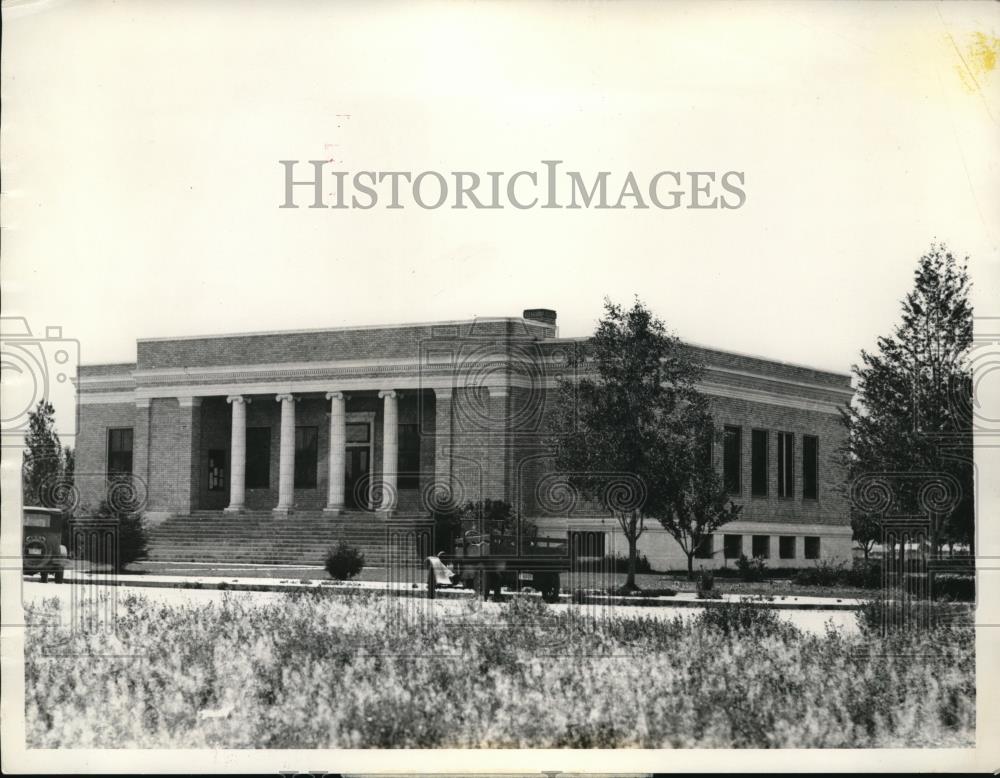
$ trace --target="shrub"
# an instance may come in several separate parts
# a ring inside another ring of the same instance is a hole
[[[595,559],[591,560],[585,559],[579,560],[575,563],[577,568],[584,571],[589,570],[600,570],[607,569],[618,574],[624,574],[628,572],[628,556],[624,554],[607,555],[603,560]],[[636,573],[652,573],[652,568],[646,555],[636,553]]]
[[[819,560],[814,567],[801,570],[794,576],[794,582],[799,585],[810,586],[835,586],[842,582],[845,574],[845,563],[836,563],[826,560]]]
[[[878,560],[855,560],[851,569],[844,572],[842,579],[843,583],[861,588],[874,589],[882,588],[882,563]]]
[[[98,564],[114,564],[117,571],[122,571],[133,562],[146,559],[148,554],[148,534],[143,514],[129,509],[133,506],[127,503],[111,505],[104,499],[93,516],[73,518],[70,534],[73,539],[73,547],[68,549],[74,557]],[[117,559],[109,559],[109,546],[99,540],[100,536],[109,526],[113,526],[117,547]],[[89,533],[85,531],[88,526],[100,527],[100,531],[96,533]],[[78,534],[74,529],[85,530]]]
[[[717,629],[726,634],[741,632],[759,631],[767,633],[775,633],[787,628],[793,630],[797,629],[789,623],[781,621],[775,609],[754,604],[753,601],[743,600],[706,608],[698,617],[699,625]]]
[[[742,579],[746,582],[759,582],[765,579],[766,575],[766,564],[763,558],[759,557],[748,559],[745,554],[741,554],[737,562],[737,568]]]
[[[699,571],[698,582],[698,592],[710,592],[714,590],[714,573],[710,570],[702,569]]]
[[[325,562],[325,568],[332,578],[339,580],[347,580],[359,574],[365,565],[365,556],[358,549],[340,540],[336,547],[328,550]]]
[[[906,593],[917,596],[923,596],[929,593],[935,600],[945,600],[965,602],[971,602],[975,600],[975,581],[973,575],[949,574],[934,574],[929,582],[927,573],[910,573],[905,576]]]

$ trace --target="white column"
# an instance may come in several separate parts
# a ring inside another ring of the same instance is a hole
[[[246,405],[250,400],[239,395],[227,396],[227,400],[232,406],[232,422],[230,456],[230,504],[224,511],[235,513],[242,512],[245,508],[246,427]]]
[[[379,510],[389,512],[396,508],[398,456],[398,410],[397,403],[398,393],[393,390],[384,390],[379,392],[379,397],[383,399],[383,455],[381,500]]]
[[[279,514],[287,514],[293,511],[294,502],[295,442],[295,399],[292,394],[280,394],[275,398],[281,405],[281,416],[279,458],[279,492],[278,503],[273,512]]]
[[[328,392],[325,397],[331,401],[330,420],[329,451],[328,484],[328,501],[324,511],[336,514],[343,512],[345,492],[346,448],[346,421],[345,398],[343,392]]]

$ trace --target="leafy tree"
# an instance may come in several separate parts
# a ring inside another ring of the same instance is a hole
[[[45,498],[44,490],[46,486],[52,486],[54,480],[64,472],[63,450],[58,434],[55,429],[54,406],[47,400],[41,399],[33,411],[29,412],[29,427],[25,437],[25,450],[22,467],[23,500],[26,505],[41,505]]]
[[[667,333],[665,325],[637,299],[629,311],[606,299],[603,316],[595,333],[576,360],[583,377],[576,381],[561,379],[548,419],[556,466],[585,498],[596,503],[616,519],[629,545],[628,573],[624,589],[634,590],[638,539],[644,531],[646,518],[666,519],[676,507],[678,485],[690,470],[691,435],[697,419],[704,413],[705,401],[694,388],[700,372],[676,337]]]
[[[858,510],[852,510],[851,516],[852,538],[863,551],[865,561],[867,562],[874,547],[882,538],[882,525],[878,518],[870,513]]]
[[[972,456],[972,379],[967,357],[972,341],[972,308],[968,299],[970,285],[965,260],[959,261],[944,245],[934,244],[920,259],[914,275],[914,286],[902,302],[902,319],[890,336],[878,337],[876,353],[861,351],[862,366],[854,365],[857,404],[841,412],[849,434],[843,457],[851,480],[869,474],[886,474],[893,493],[893,511],[900,514],[919,514],[927,512],[920,493],[932,473],[956,479],[960,490],[955,508],[932,530],[934,551],[944,542],[974,543],[973,515],[974,511]],[[857,540],[862,543],[871,526],[860,519],[854,523]]]
[[[667,515],[660,517],[661,524],[676,541],[686,555],[689,580],[694,578],[694,557],[703,543],[708,542],[712,534],[723,525],[737,518],[742,508],[729,498],[726,487],[711,458],[712,442],[714,431],[711,416],[703,410],[689,414],[689,434],[685,440],[685,450],[675,452],[676,476]]]

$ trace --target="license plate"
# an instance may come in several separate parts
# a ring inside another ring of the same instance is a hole
[[[38,548],[28,548],[27,551],[29,555],[35,555],[40,556],[43,554],[43,550]]]
[[[533,574],[529,572],[520,572],[518,575],[518,579],[522,581],[533,581]]]

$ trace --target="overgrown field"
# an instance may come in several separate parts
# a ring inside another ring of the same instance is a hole
[[[867,631],[849,636],[830,628],[825,635],[806,635],[769,611],[729,605],[689,619],[581,618],[571,610],[524,600],[484,609],[479,603],[462,604],[448,617],[409,618],[384,598],[291,595],[278,603],[254,604],[243,598],[228,598],[220,605],[173,607],[132,596],[125,600],[116,636],[75,634],[55,621],[56,600],[29,609],[26,651],[27,738],[30,747],[274,747],[826,747],[965,746],[974,744],[975,691],[973,630],[952,626],[884,638]]]

